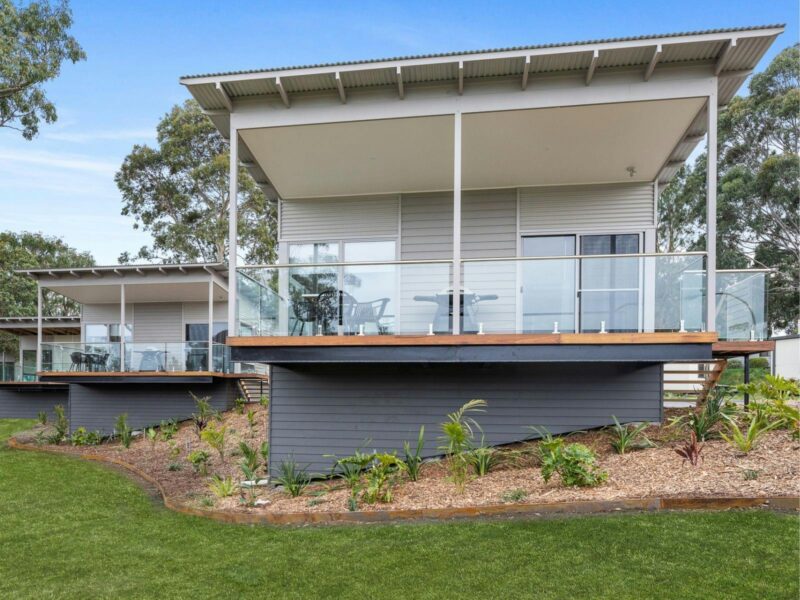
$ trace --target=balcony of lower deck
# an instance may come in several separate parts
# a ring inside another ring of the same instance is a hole
[[[42,370],[37,373],[37,379],[42,382],[103,383],[143,382],[164,383],[174,382],[193,383],[208,383],[215,379],[232,376],[228,348],[224,344],[212,343],[209,352],[209,344],[204,342],[164,342],[160,343],[112,342],[82,343],[42,343],[41,350],[43,359]]]
[[[705,253],[682,253],[474,259],[460,261],[460,295],[453,294],[453,262],[448,260],[272,265],[240,268],[238,280],[238,336],[229,339],[233,360],[259,360],[276,364],[291,362],[434,362],[638,360],[651,361],[710,359],[712,343],[755,342],[766,339],[765,310],[765,271],[740,271],[718,276],[716,326],[721,335],[707,328]]]

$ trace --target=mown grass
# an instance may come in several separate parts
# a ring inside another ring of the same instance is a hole
[[[159,507],[132,481],[101,466],[70,458],[0,449],[0,598],[394,598],[798,598],[800,541],[797,516],[758,512],[644,514],[535,520],[299,528],[288,529],[229,525],[178,515]],[[0,421],[0,439],[30,423]]]

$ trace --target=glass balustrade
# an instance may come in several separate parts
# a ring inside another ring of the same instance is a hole
[[[91,343],[65,342],[63,343],[42,343],[42,371],[75,371],[98,372],[119,371],[121,366],[120,349],[120,343],[116,342],[106,343],[102,342]]]
[[[735,341],[758,341],[767,339],[768,335],[766,318],[767,284],[768,270],[725,270],[717,272],[716,287],[716,326],[720,340]]]
[[[362,335],[452,333],[452,261],[424,261],[420,262],[380,262],[297,264],[262,267],[244,267],[239,270],[238,283],[239,299],[237,309],[239,336],[256,336]]]

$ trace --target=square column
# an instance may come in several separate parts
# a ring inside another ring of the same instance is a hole
[[[236,277],[238,234],[237,226],[238,200],[238,131],[231,126],[230,136],[229,215],[228,297],[228,337],[237,335],[236,325],[237,281]]]
[[[717,201],[717,86],[715,81],[712,93],[708,96],[707,115],[707,203],[706,211],[707,229],[706,249],[707,255],[706,271],[707,275],[707,303],[706,330],[710,332],[716,331],[716,273],[717,267],[716,236],[717,230],[716,223]]]
[[[452,333],[456,335],[460,334],[461,316],[461,213],[461,169],[462,149],[461,137],[462,115],[460,111],[454,113],[454,150],[453,213],[453,274],[452,281],[453,285],[452,304]]]

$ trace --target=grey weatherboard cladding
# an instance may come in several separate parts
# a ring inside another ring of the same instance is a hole
[[[180,420],[188,419],[195,410],[195,404],[189,393],[190,391],[199,397],[208,396],[213,407],[220,411],[232,408],[237,392],[236,383],[230,379],[207,384],[145,383],[126,383],[122,385],[100,385],[70,384],[70,405],[69,416],[71,430],[81,426],[89,430],[98,430],[105,434],[112,433],[116,419],[121,413],[128,413],[128,424],[134,429],[156,424],[163,420],[173,418]]]
[[[40,411],[45,411],[48,415],[48,420],[52,420],[54,416],[53,406],[60,404],[67,408],[68,402],[68,391],[66,387],[40,390],[34,389],[14,388],[3,386],[0,390],[0,418],[6,419],[35,419]]]
[[[481,398],[489,402],[487,411],[476,415],[489,444],[509,443],[534,436],[527,425],[545,425],[553,434],[608,425],[613,414],[622,422],[659,421],[661,417],[661,365],[634,363],[579,364],[403,365],[310,365],[287,367],[273,366],[271,370],[271,472],[275,473],[281,461],[292,458],[315,473],[328,474],[332,461],[325,454],[349,455],[358,447],[401,451],[403,441],[415,442],[421,424],[426,428],[425,456],[437,455],[438,426],[448,414],[472,398]]]

